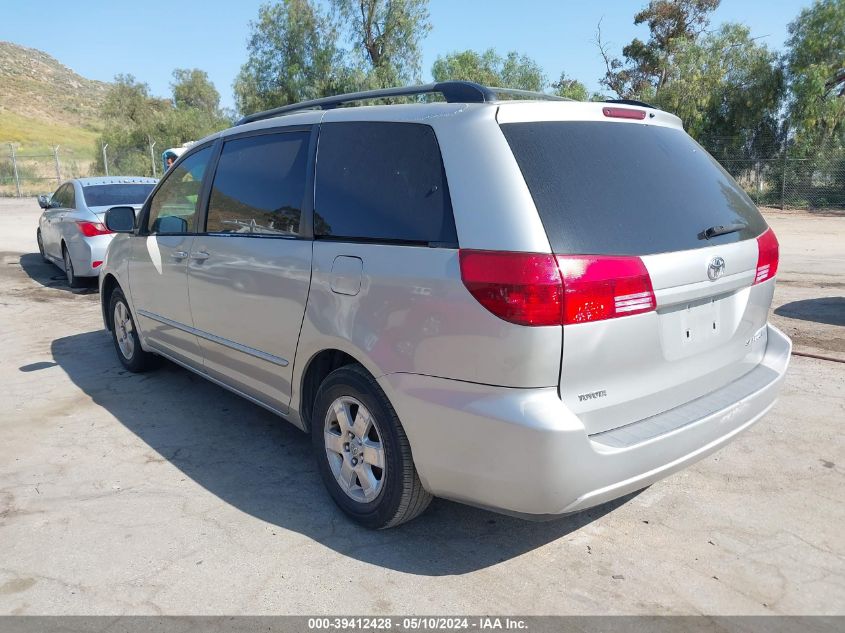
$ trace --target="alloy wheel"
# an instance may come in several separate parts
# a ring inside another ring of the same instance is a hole
[[[325,451],[331,470],[341,489],[352,499],[360,503],[368,503],[374,501],[382,490],[386,476],[385,453],[380,433],[370,412],[361,402],[349,396],[341,396],[335,400],[328,409],[324,423],[324,437]]]

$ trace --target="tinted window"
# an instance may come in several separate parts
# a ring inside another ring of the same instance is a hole
[[[60,187],[54,194],[51,199],[52,208],[75,208],[75,201],[74,186],[70,183],[66,183]]]
[[[449,194],[437,140],[431,127],[419,124],[358,122],[352,123],[328,123],[321,126],[317,164],[314,229],[316,237],[394,241],[456,243],[456,236]]]
[[[298,235],[305,187],[309,134],[305,132],[255,136],[227,141],[223,148],[214,179],[209,204],[207,232]]]
[[[757,237],[765,228],[765,222],[752,202],[740,187],[709,154],[681,130],[656,126],[621,123],[589,122],[533,122],[506,124],[501,126],[525,178],[554,251],[558,253],[640,255],[691,249]],[[698,239],[698,234],[713,225],[747,224],[742,231],[705,240]]]
[[[151,200],[148,223],[149,233],[187,233],[196,231],[196,219],[203,176],[211,156],[211,147],[206,147],[188,157],[169,171],[164,181]]]
[[[83,195],[88,207],[105,206],[134,205],[141,205],[155,186],[152,182],[151,184],[115,184],[83,186]]]

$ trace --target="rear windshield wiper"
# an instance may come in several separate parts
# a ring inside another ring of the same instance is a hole
[[[733,223],[735,224],[722,225],[718,225],[710,227],[701,232],[697,236],[699,240],[708,240],[714,237],[740,231],[746,228],[748,224],[742,223]]]

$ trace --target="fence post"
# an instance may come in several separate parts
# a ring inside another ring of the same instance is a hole
[[[785,143],[784,148],[784,156],[782,174],[782,181],[781,204],[780,209],[785,210],[785,190],[787,166],[787,147]]]
[[[104,144],[102,149],[103,159],[104,164],[105,176],[109,176],[109,173],[107,159],[107,154],[106,150],[108,146],[107,142],[106,144]]]
[[[20,198],[21,194],[19,175],[16,162],[16,155],[14,145],[13,143],[9,143],[12,166],[13,166],[13,173],[15,181],[17,197]]]
[[[150,143],[150,152],[152,171],[153,178],[156,178],[156,162],[154,152],[154,148],[157,142],[152,141],[148,136],[148,140]]]
[[[762,196],[761,179],[761,161],[757,159],[755,167],[756,187],[756,204],[760,205],[761,194]]]
[[[54,155],[56,174],[57,182],[57,186],[61,184],[61,172],[59,156],[58,151],[60,146],[58,145],[54,147]]]

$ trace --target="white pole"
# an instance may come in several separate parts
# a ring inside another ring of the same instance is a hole
[[[106,150],[108,146],[108,144],[104,144],[102,149],[104,166],[106,176],[109,176],[109,173],[107,159],[107,154]]]

